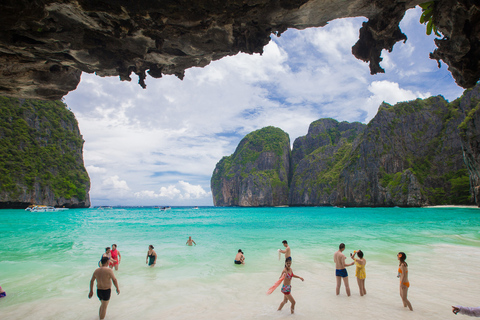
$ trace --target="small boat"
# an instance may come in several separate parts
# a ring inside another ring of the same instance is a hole
[[[31,205],[25,209],[26,211],[35,212],[53,212],[58,210],[55,207],[43,205]]]
[[[169,206],[165,206],[167,207],[162,207],[161,206],[160,211],[162,211],[170,210],[172,208]]]
[[[197,206],[193,207],[193,209],[200,209],[198,208],[200,207]]]

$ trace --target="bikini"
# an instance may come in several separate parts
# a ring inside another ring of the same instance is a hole
[[[291,292],[291,285],[282,285],[282,287],[281,292],[285,294],[286,295],[290,294]],[[286,279],[292,279],[293,277],[293,271],[291,274],[287,273],[286,274],[285,280]]]
[[[409,287],[409,282],[403,282],[402,284],[406,286],[408,289]],[[402,274],[402,271],[400,267],[399,266],[398,273],[400,277],[400,274]],[[408,270],[405,272],[408,273]]]

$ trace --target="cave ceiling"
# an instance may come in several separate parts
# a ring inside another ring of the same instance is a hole
[[[311,27],[322,27],[333,19],[362,16],[367,20],[359,31],[359,40],[352,48],[352,54],[369,64],[372,75],[384,71],[381,66],[381,52],[385,49],[391,51],[395,43],[408,40],[400,29],[399,24],[407,10],[426,1],[372,0],[154,0],[148,1],[128,0],[3,0],[0,4],[0,62],[1,68],[0,95],[23,98],[59,99],[77,87],[82,72],[94,73],[100,76],[119,76],[120,80],[130,81],[135,74],[141,87],[146,87],[146,73],[155,78],[173,74],[182,79],[186,69],[193,67],[203,67],[216,60],[242,52],[251,54],[261,53],[270,40],[272,34],[279,36],[289,28],[303,29]],[[443,36],[435,40],[437,48],[429,57],[446,64],[457,84],[463,88],[473,87],[480,77],[480,5],[474,1],[439,0],[434,3],[433,21]]]

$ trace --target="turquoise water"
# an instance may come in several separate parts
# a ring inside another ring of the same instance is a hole
[[[344,305],[362,308],[367,316],[402,318],[406,315],[398,296],[396,272],[396,252],[406,251],[410,268],[412,287],[409,295],[415,310],[411,317],[420,319],[435,310],[437,319],[450,317],[448,306],[454,303],[475,303],[472,294],[480,298],[480,292],[470,281],[478,281],[480,257],[480,210],[473,208],[319,208],[176,208],[166,211],[155,209],[76,209],[58,212],[31,213],[20,210],[0,210],[0,284],[7,292],[7,298],[0,300],[0,310],[7,318],[56,319],[96,319],[99,302],[87,299],[89,280],[106,246],[116,243],[123,258],[117,274],[122,294],[112,297],[106,319],[164,318],[171,319],[280,318],[288,316],[289,305],[281,312],[275,311],[282,298],[281,292],[274,292],[270,297],[263,294],[281,274],[283,264],[278,258],[277,249],[282,247],[281,240],[288,240],[292,250],[294,272],[305,278],[305,282],[294,281],[292,294],[297,300],[297,317],[306,319],[337,314],[337,306]],[[352,297],[336,296],[332,257],[340,242],[347,244],[346,254],[362,248],[367,260],[367,297],[359,298],[353,269],[349,269]],[[159,258],[156,268],[146,268],[145,257],[150,244],[154,245]],[[246,266],[233,266],[233,260],[239,247],[245,252]],[[190,235],[198,246],[184,246]],[[352,316],[347,312],[342,317]]]

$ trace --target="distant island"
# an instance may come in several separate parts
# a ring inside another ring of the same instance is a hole
[[[90,207],[89,191],[90,187],[90,180],[83,163],[83,145],[84,141],[79,131],[78,124],[73,114],[62,101],[46,101],[0,97],[0,208],[25,208],[31,204],[45,205],[58,207],[75,208]]]
[[[279,128],[268,127],[252,132],[244,137],[233,154],[222,158],[217,164],[211,179],[211,189],[215,206],[330,206],[363,207],[414,207],[438,205],[479,205],[478,194],[479,149],[475,148],[478,144],[480,126],[476,125],[479,119],[480,89],[478,85],[472,89],[466,90],[461,97],[450,103],[441,96],[398,103],[394,106],[384,103],[380,106],[377,114],[368,124],[341,122],[331,119],[320,119],[310,125],[307,135],[296,139],[291,150],[288,134]]]

